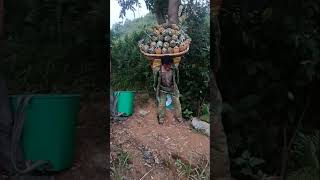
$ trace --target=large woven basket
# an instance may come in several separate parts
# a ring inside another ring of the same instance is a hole
[[[144,52],[140,49],[140,52],[149,59],[157,58],[161,58],[166,56],[175,57],[180,57],[187,53],[189,50],[189,45],[186,50],[183,51],[178,53],[168,54],[151,54]]]

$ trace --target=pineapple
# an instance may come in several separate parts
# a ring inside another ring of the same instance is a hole
[[[172,40],[170,42],[170,47],[174,48],[176,45],[177,44],[176,41]]]
[[[160,35],[160,31],[156,29],[155,28],[154,33],[157,37],[158,36]]]
[[[178,25],[174,24],[172,24],[171,27],[172,29],[177,30],[179,31],[180,29]]]
[[[169,35],[172,36],[174,32],[173,29],[169,28],[167,30]]]
[[[151,47],[150,49],[149,47],[148,53],[153,54],[155,54],[155,47]]]
[[[150,43],[150,47],[154,47],[158,44],[154,41]]]
[[[168,34],[167,36],[164,37],[164,41],[169,42],[170,42],[171,38]]]
[[[176,45],[173,49],[174,54],[175,53],[179,53],[180,51],[179,47],[177,46]]]
[[[185,35],[182,34],[182,36],[181,34],[179,39],[181,42],[185,41]]]
[[[164,42],[163,45],[164,48],[169,48],[170,46],[171,45],[167,42]]]
[[[158,41],[156,45],[156,46],[160,48],[161,47],[163,46],[163,42],[162,41]]]
[[[147,30],[147,34],[148,38],[144,39],[141,39],[138,43],[139,48],[143,51],[152,54],[165,54],[169,53],[169,54],[181,52],[186,50],[189,46],[191,42],[191,38],[185,33],[185,27],[180,27],[176,24],[171,24],[165,23],[163,24],[154,26],[153,28]]]
[[[167,54],[168,51],[167,48],[162,48],[162,54]]]
[[[177,35],[173,35],[172,38],[172,40],[176,40],[174,41],[178,40],[178,36]]]
[[[160,39],[156,36],[152,36],[152,41],[158,41]]]
[[[160,35],[159,38],[160,41],[164,41],[164,35]]]
[[[166,29],[170,27],[171,26],[167,23],[163,23],[162,26]]]
[[[149,48],[149,46],[148,45],[144,45],[143,50],[144,52],[148,52]]]
[[[155,49],[155,53],[157,54],[161,54],[162,49],[158,47]]]

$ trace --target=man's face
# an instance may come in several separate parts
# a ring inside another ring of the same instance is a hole
[[[164,64],[163,66],[166,71],[169,71],[170,70],[171,64]]]

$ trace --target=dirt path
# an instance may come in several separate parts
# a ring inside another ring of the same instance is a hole
[[[106,101],[105,95],[98,95],[92,98],[88,102],[81,102],[81,108],[79,116],[79,120],[77,128],[76,147],[76,155],[74,165],[71,169],[67,170],[56,175],[55,178],[57,180],[105,180],[110,179],[106,175],[107,167],[106,159],[107,155],[106,148],[107,144],[106,127],[108,124],[106,118]]]
[[[156,106],[153,100],[149,99],[147,103],[141,104],[141,95],[138,94],[135,99],[135,114],[122,123],[113,123],[111,129],[111,159],[115,159],[117,155],[117,150],[122,149],[130,154],[132,167],[127,174],[128,179],[139,179],[149,171],[151,170],[151,172],[145,176],[145,179],[183,179],[183,177],[178,177],[177,169],[175,162],[179,159],[186,164],[190,164],[194,167],[204,161],[209,162],[209,138],[192,130],[187,122],[181,123],[174,121],[172,113],[173,112],[167,111],[166,116],[166,122],[162,125],[157,124],[156,111]]]

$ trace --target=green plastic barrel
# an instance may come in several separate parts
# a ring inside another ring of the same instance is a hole
[[[134,91],[116,91],[115,93],[114,91],[114,96],[116,96],[118,100],[117,105],[117,110],[120,114],[121,112],[123,116],[131,116],[133,114],[134,110]]]
[[[32,161],[42,160],[49,161],[52,168],[48,171],[59,171],[70,168],[73,163],[75,151],[75,128],[77,121],[80,108],[80,95],[70,95],[48,94],[38,94],[33,96],[25,110],[25,121],[22,136],[22,141],[25,159]],[[10,97],[13,108],[15,111],[17,103],[17,95]]]

